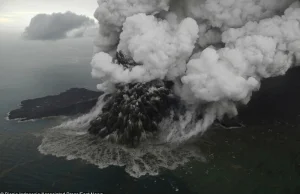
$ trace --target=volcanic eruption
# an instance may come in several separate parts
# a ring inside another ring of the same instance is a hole
[[[196,149],[192,140],[198,140],[197,136],[204,133],[215,121],[222,122],[238,115],[238,107],[245,105],[250,101],[253,93],[259,90],[262,79],[283,75],[292,67],[300,64],[300,2],[295,0],[121,0],[98,0],[99,5],[94,16],[99,22],[99,31],[94,42],[95,46],[92,62],[92,76],[99,79],[98,89],[105,92],[92,111],[73,120],[65,122],[47,132],[39,148],[40,152],[70,159],[79,158],[103,168],[111,165],[122,166],[131,176],[138,177],[146,174],[157,175],[161,168],[174,169],[194,159],[206,161],[198,147]],[[271,111],[263,111],[258,114],[254,111],[256,118]],[[280,95],[295,95],[291,91]],[[277,102],[270,100],[267,107]],[[272,90],[278,84],[272,81]],[[264,104],[263,100],[257,106]]]
[[[94,120],[90,124],[89,132],[104,138],[105,137],[112,134],[115,136],[115,140],[120,143],[127,143],[134,145],[139,142],[143,133],[148,132],[153,132],[158,131],[158,124],[164,116],[168,115],[168,111],[170,111],[172,106],[176,104],[176,99],[171,88],[173,84],[171,81],[159,80],[154,80],[144,83],[136,82],[138,83],[130,83],[126,84],[122,83],[118,83],[115,85],[116,91],[109,95],[106,103],[102,109],[102,113]],[[130,69],[138,65],[131,59],[127,57],[120,51],[116,55],[117,63],[127,69]]]
[[[89,132],[104,137],[112,137],[120,143],[133,144],[139,142],[144,133],[158,131],[168,131],[167,141],[177,140],[185,140],[204,132],[216,119],[221,120],[224,116],[233,117],[238,115],[237,104],[246,104],[250,101],[252,93],[258,90],[262,79],[284,74],[293,65],[299,64],[300,46],[300,2],[292,0],[272,0],[268,1],[240,0],[153,0],[126,0],[122,1],[112,0],[98,0],[99,6],[95,13],[95,17],[99,22],[99,32],[95,44],[95,52],[92,62],[92,76],[101,79],[98,89],[107,92],[107,99],[101,113],[90,124]],[[178,126],[173,130],[161,128],[159,123],[171,115]]]

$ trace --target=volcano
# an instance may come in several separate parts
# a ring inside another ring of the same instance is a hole
[[[173,82],[164,80],[154,80],[149,82],[144,83],[136,82],[138,83],[118,84],[115,85],[115,91],[111,94],[107,95],[106,103],[102,109],[102,113],[95,119],[90,122],[91,127],[87,130],[92,134],[97,135],[103,138],[113,135],[115,140],[119,143],[129,144],[133,146],[138,144],[143,135],[148,132],[157,132],[159,123],[162,119],[170,114],[170,111],[175,109],[178,99],[172,91]],[[139,65],[119,51],[116,55],[117,63],[124,68],[129,70],[133,67]]]

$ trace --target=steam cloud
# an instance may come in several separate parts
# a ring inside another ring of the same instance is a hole
[[[71,12],[67,12],[63,13],[54,13],[50,15],[46,14],[39,14],[32,18],[30,23],[28,27],[26,27],[24,34],[24,38],[32,40],[55,40],[62,39],[68,37],[82,37],[86,31],[91,29],[91,27],[95,24],[94,20],[85,16],[76,14]]]
[[[292,0],[159,0],[98,0],[99,6],[95,13],[95,17],[99,22],[99,32],[95,41],[95,53],[92,63],[93,70],[92,75],[103,80],[97,87],[103,90],[109,90],[114,83],[146,82],[157,79],[165,79],[175,81],[174,91],[186,102],[184,103],[203,108],[204,117],[200,121],[193,120],[191,115],[192,109],[180,121],[187,120],[194,123],[193,128],[183,127],[173,129],[168,136],[168,140],[184,140],[205,131],[216,119],[222,119],[223,115],[233,116],[237,115],[237,104],[247,104],[253,92],[259,89],[261,79],[284,74],[292,65],[300,62],[300,2]],[[114,55],[116,51],[121,51],[127,55],[132,57],[134,61],[143,65],[134,67],[130,70],[125,69],[114,61]]]

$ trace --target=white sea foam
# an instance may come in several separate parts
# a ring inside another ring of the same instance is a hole
[[[167,144],[161,145],[146,143],[141,144],[138,148],[129,148],[122,145],[111,143],[108,141],[102,139],[98,139],[88,134],[78,135],[79,134],[70,135],[68,131],[61,131],[57,128],[47,133],[39,147],[39,151],[43,154],[48,154],[60,157],[64,157],[68,160],[77,159],[81,159],[98,166],[100,168],[105,168],[112,165],[115,166],[121,166],[125,168],[125,171],[134,177],[139,177],[147,174],[150,175],[158,175],[159,171],[163,168],[172,170],[188,162],[192,159],[195,159],[205,161],[205,159],[195,148],[182,146],[176,147]]]
[[[122,145],[111,143],[104,139],[98,138],[87,133],[87,128],[91,120],[101,113],[101,110],[104,104],[103,97],[100,97],[99,101],[96,107],[89,113],[73,120],[68,121],[54,128],[47,130],[43,136],[42,142],[38,149],[42,154],[53,155],[59,157],[64,157],[68,160],[77,159],[81,159],[98,166],[100,168],[105,168],[112,165],[115,166],[121,166],[125,168],[125,171],[134,177],[140,177],[147,174],[150,175],[157,175],[161,169],[176,169],[177,167],[186,163],[193,159],[199,160],[204,162],[207,160],[202,156],[200,151],[193,147],[188,145],[182,145],[179,147],[175,145],[149,140],[143,142],[136,148],[130,148]]]
[[[103,96],[100,96],[96,105],[90,112],[84,115],[72,120],[67,121],[56,127],[56,128],[69,129],[78,129],[87,128],[89,125],[90,121],[91,121],[95,118],[101,113],[103,105],[105,104],[104,101],[105,95],[101,95]]]
[[[8,112],[5,118],[5,120],[9,121],[10,119],[9,120],[10,112]]]

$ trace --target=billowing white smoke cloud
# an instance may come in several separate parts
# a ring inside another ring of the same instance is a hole
[[[247,65],[241,55],[240,51],[232,49],[225,49],[219,52],[212,48],[207,48],[201,53],[200,57],[196,59],[192,59],[188,64],[187,74],[182,78],[182,82],[189,88],[192,90],[196,98],[207,102],[211,102],[224,100],[231,99],[235,101],[239,101],[246,98],[250,92],[259,87],[259,82],[255,78],[246,76],[247,70]]]
[[[262,19],[271,17],[275,15],[284,11],[294,0],[185,0],[173,0],[170,6],[170,10],[177,13],[178,16],[182,18],[187,17],[191,17],[198,21],[200,32],[199,44],[201,47],[205,47],[211,44],[221,43],[221,32],[231,27],[241,27],[249,21],[258,21]]]
[[[235,27],[239,27],[243,26],[246,22],[251,21],[255,21],[271,17],[276,14],[281,12],[287,8],[294,0],[185,0],[187,1],[179,0],[173,0],[174,2],[173,7],[171,7],[171,11],[173,8],[176,12],[180,12],[183,17],[191,17],[197,20],[207,21],[211,26],[221,28]]]
[[[211,123],[217,118],[221,119],[224,114],[234,117],[237,113],[235,103],[232,102],[248,103],[253,91],[259,89],[261,79],[284,74],[291,67],[295,54],[299,53],[300,43],[299,45],[300,35],[300,3],[294,3],[285,13],[282,17],[276,16],[272,18],[264,19],[258,22],[248,22],[243,28],[231,28],[222,33],[222,42],[226,43],[226,47],[218,50],[212,48],[208,48],[202,51],[200,55],[191,59],[187,65],[187,70],[186,75],[182,77],[184,91],[189,91],[184,94],[181,92],[183,96],[192,94],[197,101],[212,103],[204,119]],[[198,134],[194,132],[204,132],[207,128],[207,123],[197,122],[196,128],[188,133],[184,134],[184,138]]]
[[[198,27],[196,21],[190,18],[187,18],[181,21],[178,25],[175,20],[173,24],[165,20],[159,20],[152,15],[148,16],[144,14],[138,14],[127,18],[124,24],[122,32],[120,36],[120,42],[118,46],[118,50],[123,51],[124,54],[132,57],[137,62],[143,64],[140,66],[136,66],[131,70],[125,69],[117,64],[114,63],[112,57],[105,53],[101,52],[95,55],[93,62],[92,60],[93,71],[93,75],[100,78],[107,77],[109,82],[124,82],[126,83],[135,81],[140,82],[144,82],[156,79],[163,79],[167,77],[169,79],[174,79],[179,76],[183,75],[186,69],[186,61],[191,55],[198,36]]]
[[[107,52],[113,49],[117,46],[122,27],[127,17],[129,17],[139,13],[151,14],[155,14],[163,10],[169,10],[169,0],[98,0],[98,7],[94,14],[95,18],[99,21],[99,32],[98,37],[95,41],[96,52],[105,51]]]
[[[226,114],[233,116],[237,114],[236,103],[248,103],[253,92],[259,89],[261,79],[284,74],[294,62],[300,62],[300,2],[293,0],[173,0],[169,1],[133,0],[120,1],[114,0],[105,1],[99,0],[99,7],[95,13],[100,25],[99,38],[95,42],[96,46],[95,55],[92,62],[93,76],[101,78],[103,82],[98,89],[108,88],[112,83],[144,82],[156,79],[168,79],[176,81],[176,93],[189,103],[200,105],[204,110],[204,119],[195,123],[194,129],[186,130],[181,129],[177,134],[176,129],[169,134],[176,134],[186,139],[206,130],[216,118],[220,119]],[[115,50],[119,50],[130,56],[141,65],[128,70],[117,64],[111,55]],[[175,139],[168,135],[168,140]]]
[[[299,29],[300,9],[294,4],[291,8],[287,9],[285,13],[282,17],[276,16],[272,18],[262,20],[259,22],[249,22],[244,27],[235,29],[231,28],[223,33],[222,41],[227,44],[225,48],[218,50],[212,48],[208,48],[204,50],[199,58],[193,59],[188,63],[187,75],[182,78],[183,83],[188,85],[194,93],[197,98],[207,101],[214,101],[227,100],[240,101],[251,95],[252,91],[258,88],[260,79],[283,74],[289,69],[292,64],[293,54],[299,50],[300,28]]]
[[[32,18],[30,23],[28,27],[26,27],[24,34],[24,38],[32,40],[55,40],[62,39],[68,37],[79,37],[84,36],[85,31],[95,25],[94,20],[85,16],[76,14],[71,12],[67,12],[65,13],[54,13],[49,15],[47,14],[39,14]]]

